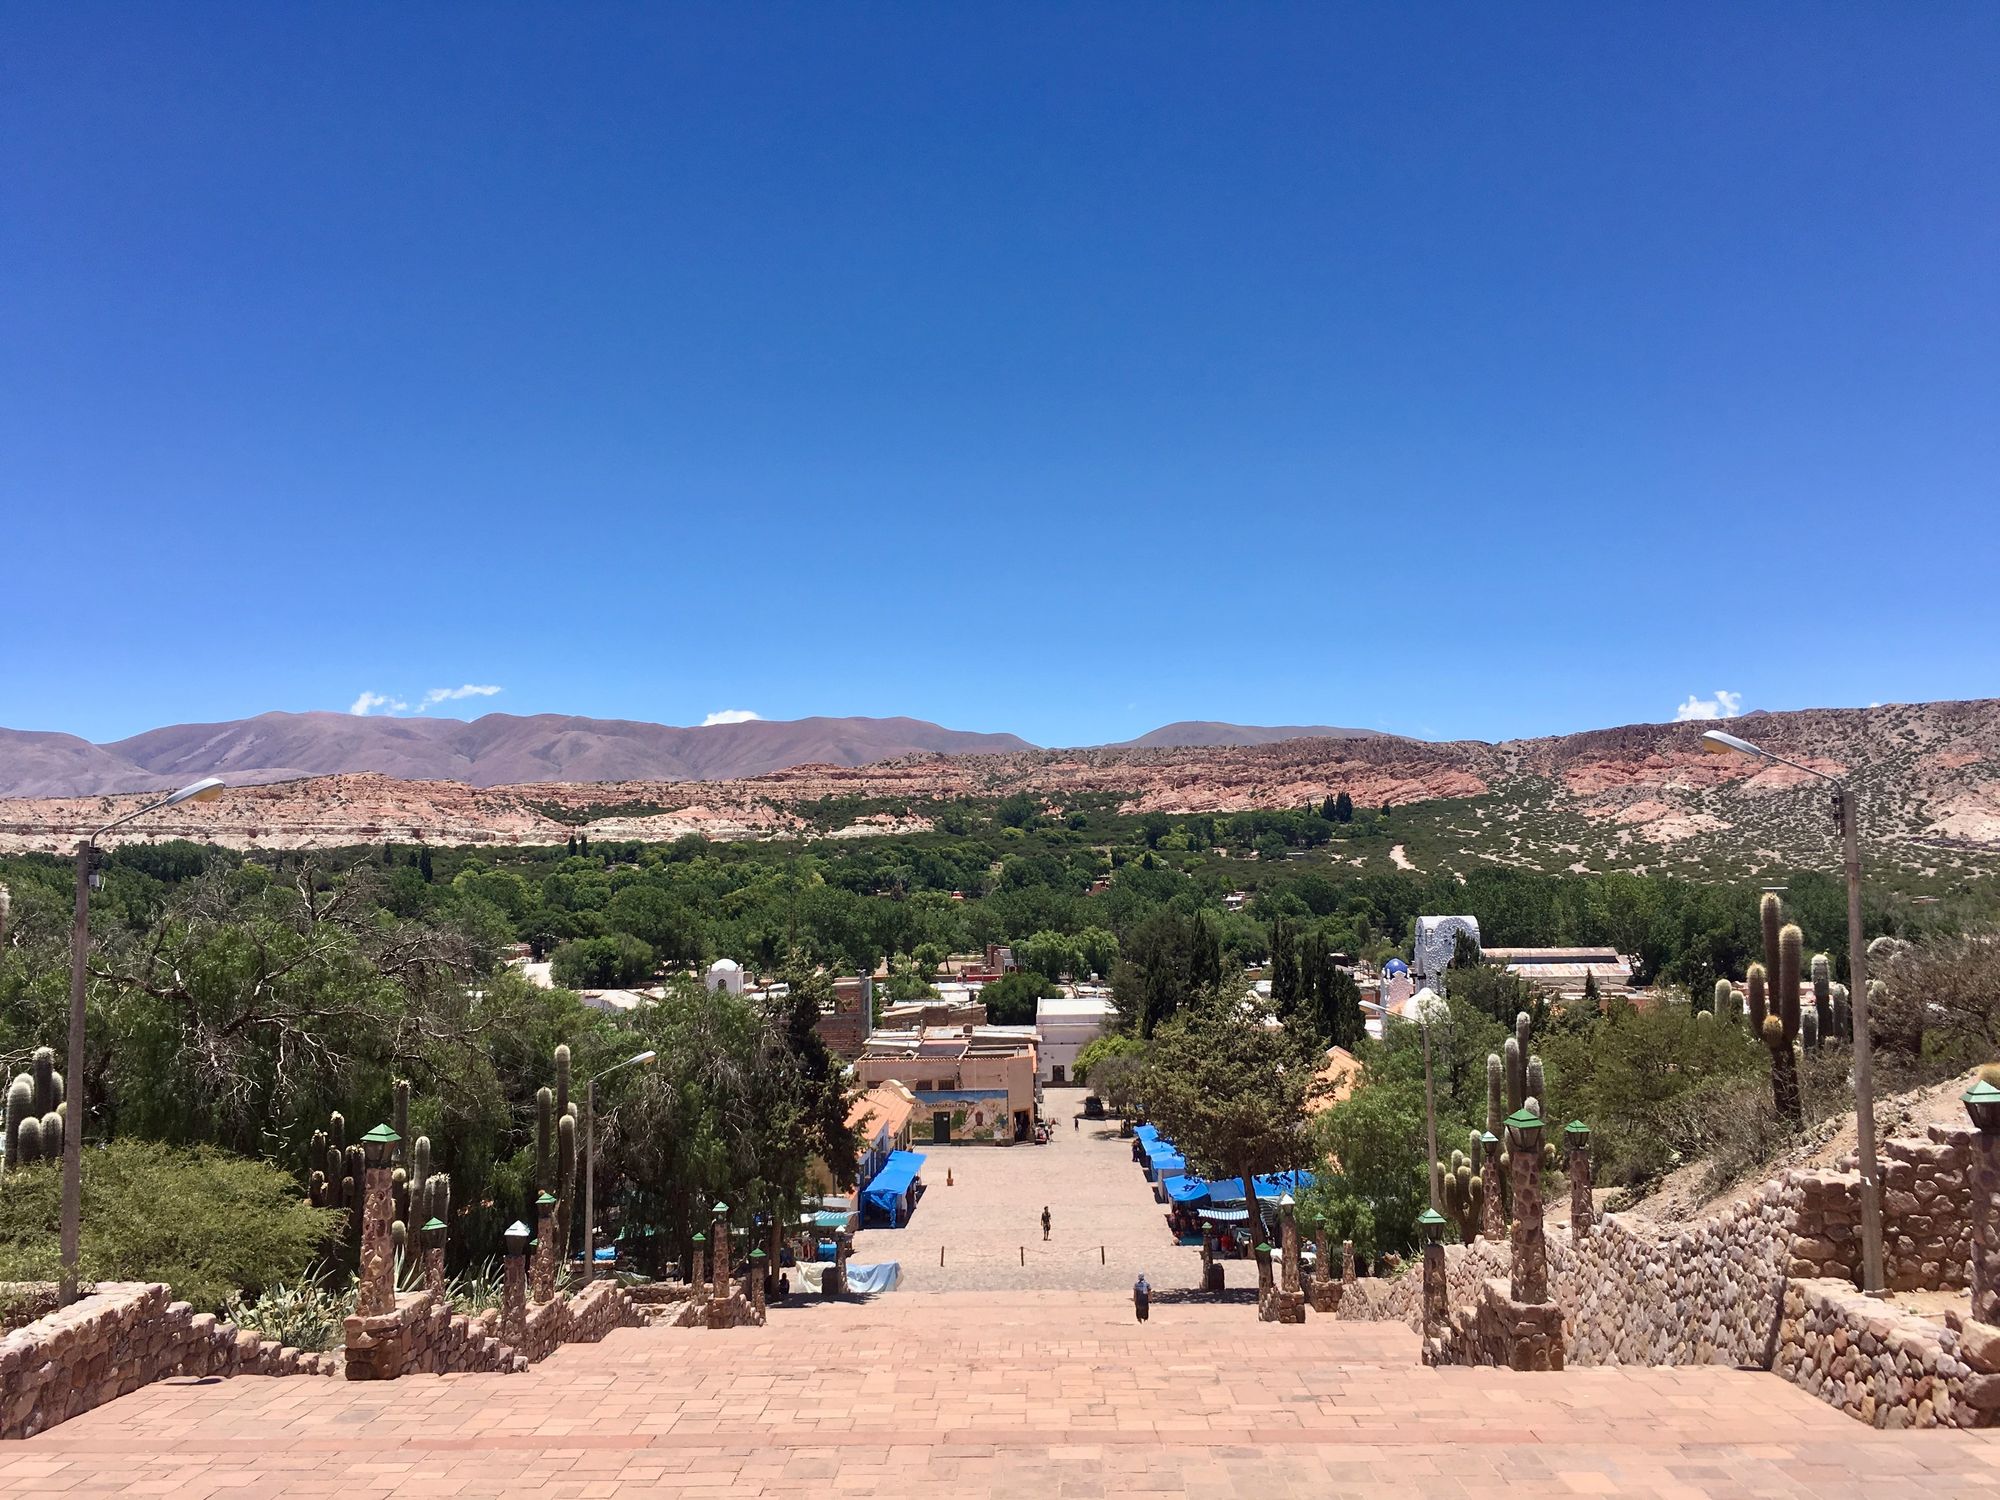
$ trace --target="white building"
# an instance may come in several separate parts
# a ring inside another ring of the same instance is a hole
[[[705,973],[705,986],[711,993],[722,989],[732,995],[742,995],[744,987],[744,976],[742,966],[732,959],[722,958],[714,962]]]
[[[1476,918],[1469,916],[1420,916],[1417,920],[1411,972],[1418,987],[1428,985],[1442,992],[1444,985],[1444,975],[1454,955],[1458,935],[1462,933],[1469,937],[1476,947],[1480,944],[1480,929]]]
[[[1081,992],[1057,997],[1042,997],[1037,1004],[1036,1028],[1042,1042],[1039,1051],[1039,1083],[1063,1084],[1071,1081],[1077,1055],[1088,1044],[1111,1029],[1115,1021],[1115,1010],[1108,992]]]

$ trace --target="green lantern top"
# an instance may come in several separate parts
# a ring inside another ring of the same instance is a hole
[[[1417,1218],[1416,1222],[1421,1225],[1430,1226],[1443,1226],[1448,1222],[1438,1211],[1432,1208],[1426,1208]]]
[[[447,1226],[439,1219],[434,1216],[422,1225],[421,1229],[426,1232],[435,1232],[444,1231]]]
[[[1498,1137],[1491,1132],[1481,1132],[1480,1139],[1483,1144],[1498,1144]]]
[[[538,1195],[535,1201],[538,1207],[548,1207],[553,1206],[558,1202],[553,1195],[545,1191]]]
[[[2000,1088],[1981,1077],[1960,1097],[1975,1128],[1984,1133],[2000,1133]]]
[[[1542,1128],[1544,1124],[1543,1120],[1523,1107],[1506,1118],[1504,1124],[1511,1129],[1521,1130]]]
[[[712,1207],[711,1212],[718,1217],[726,1216],[729,1211],[729,1205],[722,1201],[718,1200]]]
[[[707,1243],[707,1236],[703,1233],[697,1232],[693,1237],[693,1244],[704,1247]]]
[[[526,1224],[517,1220],[504,1233],[503,1237],[510,1254],[519,1254],[524,1251],[529,1241],[531,1232]]]
[[[753,1261],[763,1261],[768,1259],[766,1252],[760,1247],[751,1252],[749,1259]]]
[[[388,1164],[401,1138],[387,1123],[372,1128],[361,1138],[365,1159],[368,1165],[380,1167]]]
[[[363,1143],[375,1143],[393,1145],[400,1143],[401,1137],[388,1123],[381,1123],[369,1130],[362,1138]]]
[[[1266,1242],[1260,1242],[1256,1247],[1256,1253],[1261,1256],[1269,1256],[1272,1252],[1272,1247]]]
[[[1572,1121],[1564,1127],[1564,1133],[1569,1136],[1576,1137],[1587,1137],[1591,1128],[1579,1119]]]

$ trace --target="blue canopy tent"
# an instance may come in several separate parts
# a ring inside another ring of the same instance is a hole
[[[908,1197],[926,1157],[919,1153],[899,1150],[891,1153],[883,1166],[860,1195],[864,1214],[871,1210],[887,1218],[891,1227],[900,1227],[908,1213]]]
[[[1208,1202],[1210,1198],[1210,1185],[1201,1178],[1184,1175],[1167,1180],[1164,1185],[1169,1200],[1177,1204],[1195,1204]]]
[[[1294,1195],[1315,1182],[1314,1173],[1301,1169],[1255,1177],[1254,1183],[1258,1199],[1273,1203],[1288,1192]],[[1238,1177],[1209,1183],[1210,1195],[1216,1203],[1244,1203],[1248,1197],[1243,1179]]]
[[[1147,1157],[1146,1174],[1149,1181],[1161,1181],[1186,1173],[1186,1162],[1182,1156],[1170,1150],[1165,1150]]]
[[[1157,1127],[1149,1123],[1138,1125],[1133,1132],[1134,1138],[1144,1143],[1149,1143],[1159,1138],[1159,1132]]]

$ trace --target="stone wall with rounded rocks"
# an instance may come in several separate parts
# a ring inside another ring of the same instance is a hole
[[[174,1301],[167,1285],[151,1283],[100,1283],[86,1296],[0,1337],[0,1438],[25,1438],[164,1377],[252,1374],[330,1376],[342,1367],[341,1355],[308,1353],[277,1345],[212,1314],[196,1314],[189,1303]],[[32,1297],[35,1287],[10,1288]]]

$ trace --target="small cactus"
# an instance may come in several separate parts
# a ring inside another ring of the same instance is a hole
[[[344,1155],[346,1148],[344,1115],[336,1111],[330,1114],[328,1136],[331,1147]]]
[[[1542,1060],[1536,1055],[1529,1058],[1527,1066],[1527,1098],[1536,1101],[1538,1105],[1546,1099],[1545,1078]],[[1545,1118],[1545,1112],[1538,1107],[1535,1112]]]
[[[1746,1020],[1752,1036],[1761,1039],[1764,1034],[1764,1023],[1767,1013],[1766,970],[1762,964],[1752,962],[1746,974]]]
[[[1821,1039],[1817,1008],[1804,1011],[1801,1022],[1801,1038],[1806,1051],[1813,1052],[1819,1049]]]
[[[1727,978],[1718,978],[1715,983],[1712,1001],[1712,1013],[1726,1018],[1731,1008],[1734,995],[1733,985]]]
[[[1831,986],[1831,1001],[1833,1021],[1833,1036],[1852,1041],[1852,1021],[1851,998],[1848,987],[1842,983],[1836,983]]]
[[[1487,1110],[1486,1133],[1501,1136],[1505,1113],[1502,1105],[1503,1064],[1500,1055],[1489,1053],[1487,1060]]]
[[[1713,1022],[1715,1018],[1715,1013],[1711,1010],[1703,1010],[1695,1013],[1695,1020],[1698,1022]]]
[[[425,1201],[422,1196],[427,1182],[432,1173],[432,1150],[428,1136],[418,1136],[413,1144],[411,1153],[412,1163],[410,1178],[410,1185],[418,1203]]]
[[[43,1159],[43,1152],[41,1148],[41,1123],[38,1117],[30,1116],[20,1122],[14,1134],[14,1164],[19,1167],[28,1167]]]
[[[46,1114],[62,1103],[65,1097],[65,1085],[63,1077],[55,1068],[55,1055],[53,1049],[45,1047],[36,1050],[33,1056],[32,1067],[34,1091],[34,1102],[37,1113]]]
[[[1484,1182],[1476,1167],[1476,1160],[1455,1149],[1451,1154],[1449,1166],[1441,1175],[1441,1194],[1446,1212],[1457,1225],[1461,1241],[1469,1244],[1477,1238],[1484,1208]]]

